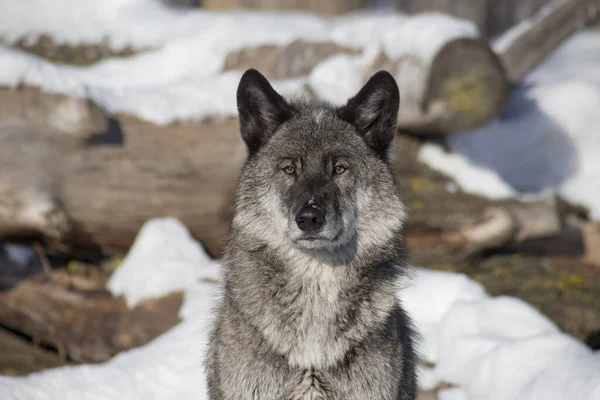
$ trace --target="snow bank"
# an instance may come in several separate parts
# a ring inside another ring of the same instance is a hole
[[[162,0],[104,0],[100,2],[83,2],[79,0],[59,0],[49,3],[45,0],[22,0],[18,2],[3,2],[0,6],[0,35],[9,42],[28,37],[32,42],[41,34],[48,34],[58,43],[79,44],[83,43],[96,44],[104,42],[117,50],[128,46],[136,49],[157,48],[172,44],[194,45],[194,41],[209,47],[199,47],[179,61],[185,62],[188,57],[194,57],[209,50],[226,50],[240,46],[266,42],[283,44],[300,37],[310,40],[319,40],[328,35],[330,23],[327,19],[317,17],[307,13],[278,13],[275,19],[273,13],[228,12],[224,13],[199,10],[191,11],[168,7]]]
[[[596,85],[600,85],[600,53],[600,32],[595,29],[591,29],[582,31],[573,36],[564,43],[556,52],[552,53],[546,61],[539,66],[526,78],[526,82],[530,84],[540,85],[561,83],[567,81],[581,81]]]
[[[182,290],[196,285],[198,281],[203,278],[217,279],[215,264],[205,252],[199,243],[194,240],[186,228],[177,220],[173,218],[163,218],[148,221],[141,229],[127,256],[119,267],[113,274],[107,285],[108,290],[115,295],[124,295],[128,306],[132,308],[141,300],[163,296],[175,291]]]
[[[137,49],[157,48],[172,44],[191,50],[193,44],[200,45],[190,54],[175,54],[174,61],[181,62],[200,54],[213,55],[215,51],[226,52],[240,47],[267,43],[276,44],[285,44],[297,39],[312,41],[331,40],[342,45],[361,48],[380,42],[392,59],[410,51],[429,58],[446,42],[455,38],[478,36],[478,31],[474,23],[437,13],[429,13],[413,17],[397,13],[374,14],[360,13],[334,18],[325,18],[302,12],[247,12],[243,11],[223,12],[175,9],[166,6],[162,0],[106,0],[100,3],[84,2],[77,0],[58,0],[49,4],[44,0],[23,0],[16,4],[0,4],[0,36],[11,42],[24,38],[34,41],[41,34],[50,35],[55,42],[75,44],[88,43],[94,44],[105,42],[112,47],[118,49],[128,46]]]
[[[308,78],[308,84],[313,93],[319,98],[336,105],[343,105],[360,90],[364,82],[363,78],[367,70],[379,53],[379,48],[375,47],[371,47],[365,51],[363,55],[357,56],[345,55],[341,54],[332,56],[315,67],[311,72]]]
[[[458,388],[440,391],[440,399],[491,400],[551,400],[572,399],[591,400],[600,398],[600,353],[594,353],[582,343],[563,333],[549,320],[532,307],[519,299],[508,297],[490,297],[479,284],[460,274],[419,270],[415,285],[398,294],[424,334],[423,354],[426,360],[436,364],[434,368],[424,370],[421,381],[421,387],[430,388],[441,382],[456,384]]]
[[[487,400],[561,400],[565,399],[594,400],[600,398],[600,353],[595,354],[581,343],[559,331],[554,324],[530,306],[517,299],[505,297],[491,298],[481,285],[460,274],[416,269],[413,280],[398,294],[423,336],[422,353],[425,360],[435,364],[434,368],[424,370],[420,382],[422,388],[431,388],[441,382],[457,384],[457,388],[441,391],[440,399]],[[203,365],[212,315],[212,308],[219,295],[219,285],[196,279],[200,275],[213,278],[218,276],[217,266],[188,235],[184,226],[172,219],[159,219],[150,222],[142,229],[126,261],[111,281],[111,285],[119,282],[122,292],[133,294],[167,293],[168,288],[186,287],[184,303],[180,311],[181,323],[145,346],[124,352],[105,363],[52,369],[22,377],[0,377],[0,397],[4,400],[115,400],[119,399],[142,400],[207,400]],[[164,290],[156,291],[157,280],[165,282]],[[184,285],[170,285],[168,281],[176,281]],[[156,273],[156,280],[148,276]]]
[[[55,64],[35,56],[0,46],[0,84],[14,86],[23,83],[38,86],[49,91],[90,98],[112,113],[123,112],[133,114],[157,124],[166,124],[179,120],[202,120],[208,117],[224,117],[236,114],[235,92],[241,72],[221,72],[225,57],[230,51],[245,47],[266,44],[284,45],[298,39],[310,41],[331,41],[345,46],[362,49],[370,48],[370,54],[382,47],[392,59],[408,52],[416,52],[425,58],[430,57],[446,42],[455,38],[477,36],[475,24],[439,14],[432,14],[410,17],[401,14],[381,15],[354,15],[334,19],[319,17],[306,13],[273,13],[185,11],[169,8],[158,0],[111,0],[100,2],[82,2],[78,0],[61,0],[50,3],[44,0],[24,0],[19,2],[0,2],[0,36],[9,42],[25,37],[34,40],[41,34],[48,34],[58,43],[100,43],[104,41],[116,48],[130,46],[136,49],[151,49],[132,57],[104,60],[94,65],[85,67]],[[340,103],[348,98],[349,88],[359,88],[364,82],[362,71],[366,66],[348,56],[340,67],[351,72],[336,77],[335,88],[342,91],[334,99]],[[307,82],[305,78],[275,83],[285,95],[295,94]],[[312,87],[320,88],[321,77],[336,75],[340,65],[330,63],[320,69],[319,74],[311,79]]]
[[[464,190],[494,198],[510,194],[508,187],[519,193],[556,192],[572,202],[586,206],[595,220],[600,218],[600,112],[600,33],[596,31],[586,31],[576,35],[529,75],[521,86],[514,90],[504,113],[498,120],[482,128],[449,137],[449,147],[455,154],[446,156],[440,149],[422,148],[421,159],[431,166],[455,178]],[[491,179],[477,179],[485,170]]]

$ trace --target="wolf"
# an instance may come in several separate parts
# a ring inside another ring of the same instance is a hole
[[[230,237],[223,258],[223,294],[217,309],[205,362],[210,400],[412,400],[416,398],[416,374],[415,333],[410,320],[397,299],[398,281],[408,269],[402,231],[406,213],[392,170],[391,149],[395,134],[399,101],[399,89],[393,77],[383,70],[373,75],[357,94],[341,107],[314,100],[285,100],[259,71],[251,69],[243,74],[237,92],[240,132],[249,152],[236,189]]]

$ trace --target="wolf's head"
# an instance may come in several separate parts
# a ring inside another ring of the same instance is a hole
[[[316,254],[344,254],[349,257],[368,250],[375,245],[391,241],[400,234],[404,217],[404,210],[393,176],[389,158],[390,148],[395,134],[400,92],[393,77],[385,71],[377,72],[357,94],[341,108],[319,102],[287,101],[275,91],[263,75],[252,69],[244,73],[238,88],[237,96],[241,134],[248,148],[249,155],[238,185],[233,226],[234,233],[242,234],[257,245],[274,246]]]

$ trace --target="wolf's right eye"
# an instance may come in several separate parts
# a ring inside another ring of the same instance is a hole
[[[341,165],[336,165],[334,169],[335,173],[338,175],[340,175],[346,172],[347,168]]]
[[[294,175],[296,171],[295,167],[288,165],[283,168],[283,171],[288,175]]]

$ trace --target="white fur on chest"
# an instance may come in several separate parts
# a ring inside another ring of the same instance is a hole
[[[334,364],[343,357],[347,349],[345,340],[337,335],[336,328],[336,320],[341,312],[339,298],[347,271],[343,271],[344,266],[334,267],[327,265],[306,257],[296,257],[290,266],[292,285],[298,285],[299,293],[292,306],[295,317],[294,340],[289,346],[288,359],[290,365],[302,368],[323,368]]]
[[[319,380],[315,378],[311,371],[305,371],[302,377],[299,382],[292,390],[291,396],[291,400],[323,400],[327,399],[327,394],[322,384]]]

